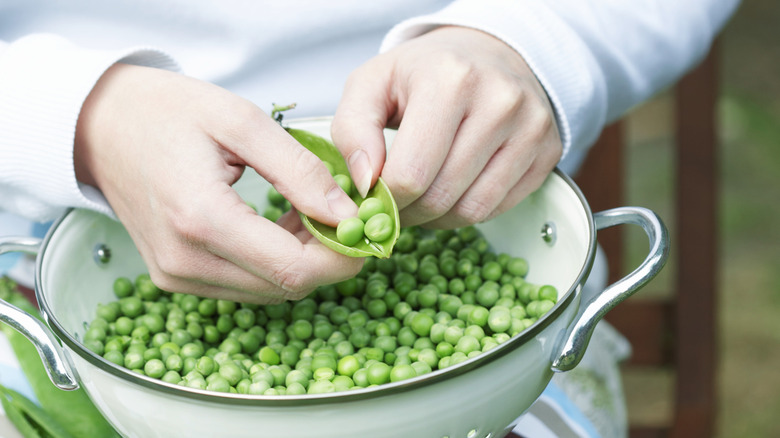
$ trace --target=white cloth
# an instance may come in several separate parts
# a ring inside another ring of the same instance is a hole
[[[222,85],[268,109],[272,103],[298,102],[295,116],[333,114],[345,79],[352,69],[375,54],[379,46],[384,51],[439,24],[457,24],[479,28],[506,41],[526,58],[548,93],[556,110],[566,153],[560,167],[571,172],[606,123],[669,84],[704,55],[713,38],[736,7],[738,0],[638,0],[627,3],[617,0],[512,1],[508,0],[399,0],[391,2],[289,0],[282,2],[229,0],[221,2],[190,0],[47,1],[9,0],[0,3],[0,117],[0,208],[40,220],[51,220],[70,205],[108,212],[109,206],[97,191],[76,182],[71,153],[79,109],[94,83],[111,63],[119,61],[176,69],[177,62],[187,74]]]

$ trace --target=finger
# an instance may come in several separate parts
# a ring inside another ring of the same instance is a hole
[[[423,194],[434,180],[444,164],[465,113],[463,100],[458,98],[457,93],[437,89],[434,83],[428,82],[419,84],[410,94],[409,101],[383,169],[382,176],[393,194],[400,210],[409,205]]]
[[[472,183],[477,178],[492,156],[504,141],[507,134],[494,123],[489,123],[482,117],[466,117],[459,128],[450,150],[438,174],[422,196],[400,211],[401,222],[408,226],[430,222],[448,213],[463,195]]]
[[[389,89],[388,69],[376,68],[377,62],[369,62],[351,75],[346,83],[341,100],[334,115],[331,127],[331,135],[334,142],[346,159],[351,176],[360,195],[364,198],[368,191],[375,183],[381,172],[385,160],[386,146],[383,132],[390,114],[395,111],[396,104]]]
[[[362,266],[362,260],[345,256],[329,249],[312,238],[306,241],[302,241],[288,231],[254,213],[250,208],[243,208],[243,202],[236,194],[234,202],[239,208],[229,208],[215,209],[209,218],[209,228],[213,230],[205,244],[208,251],[234,264],[249,273],[265,280],[284,291],[286,299],[298,299],[318,286],[338,282],[357,274]],[[235,284],[227,283],[234,288],[242,288],[241,278],[237,275],[233,280]]]
[[[167,283],[169,286],[163,289],[172,292],[180,292],[207,298],[219,299],[233,301],[265,305],[270,304],[277,304],[285,301],[283,294],[273,295],[268,295],[256,293],[251,293],[243,291],[230,289],[220,285],[215,285],[194,281],[190,278],[177,278]]]
[[[227,136],[217,139],[222,145],[230,150],[253,168],[276,188],[298,210],[322,223],[333,226],[337,225],[340,220],[357,215],[357,206],[340,188],[319,158],[295,140],[276,122],[260,112],[256,116]]]
[[[489,220],[515,206],[531,193],[540,187],[546,177],[555,166],[560,156],[559,142],[551,134],[542,144],[538,154],[533,152],[523,152],[524,146],[504,146],[497,151],[483,171],[449,213],[425,224],[426,227],[441,228],[456,228]],[[504,184],[496,184],[497,181],[504,181]],[[511,162],[511,166],[501,165]]]

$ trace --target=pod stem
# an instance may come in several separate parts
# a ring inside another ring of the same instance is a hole
[[[297,104],[293,103],[286,105],[278,105],[274,103],[272,105],[273,107],[271,113],[271,117],[277,121],[281,125],[283,117],[283,112],[290,110],[295,108]]]

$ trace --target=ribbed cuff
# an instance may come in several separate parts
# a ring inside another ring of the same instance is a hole
[[[167,54],[152,48],[138,47],[115,51],[95,50],[81,48],[58,36],[46,34],[37,34],[22,38],[6,46],[0,57],[0,154],[3,158],[0,169],[3,173],[3,184],[13,189],[2,195],[15,198],[1,201],[7,209],[37,220],[48,220],[55,217],[68,207],[82,207],[113,215],[108,204],[98,190],[77,182],[74,169],[73,152],[76,125],[82,105],[101,75],[115,62],[123,62],[178,71],[178,66]]]

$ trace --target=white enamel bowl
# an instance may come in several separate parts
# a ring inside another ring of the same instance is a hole
[[[668,234],[662,222],[653,212],[643,208],[624,207],[593,214],[579,190],[567,176],[555,170],[541,188],[508,213],[479,226],[496,250],[526,257],[530,264],[529,282],[554,285],[560,292],[559,303],[532,327],[491,351],[452,367],[401,382],[341,393],[293,396],[256,396],[214,393],[164,383],[123,369],[96,356],[79,342],[85,331],[85,323],[92,320],[97,304],[112,301],[112,282],[120,275],[133,277],[146,269],[125,229],[113,220],[90,211],[71,210],[56,222],[44,239],[0,238],[0,253],[16,251],[36,253],[36,295],[49,327],[6,303],[0,301],[0,318],[28,336],[38,347],[54,383],[64,389],[82,386],[106,417],[123,436],[143,438],[203,437],[368,438],[449,438],[504,437],[512,428],[514,422],[539,396],[555,372],[574,368],[583,354],[595,325],[610,309],[654,278],[668,256]],[[597,230],[620,224],[639,224],[649,237],[649,255],[637,269],[586,303],[580,293],[594,261]],[[263,209],[267,183],[249,170],[235,186],[243,197]],[[329,118],[290,120],[288,125],[329,136]],[[394,132],[388,131],[389,145]]]

